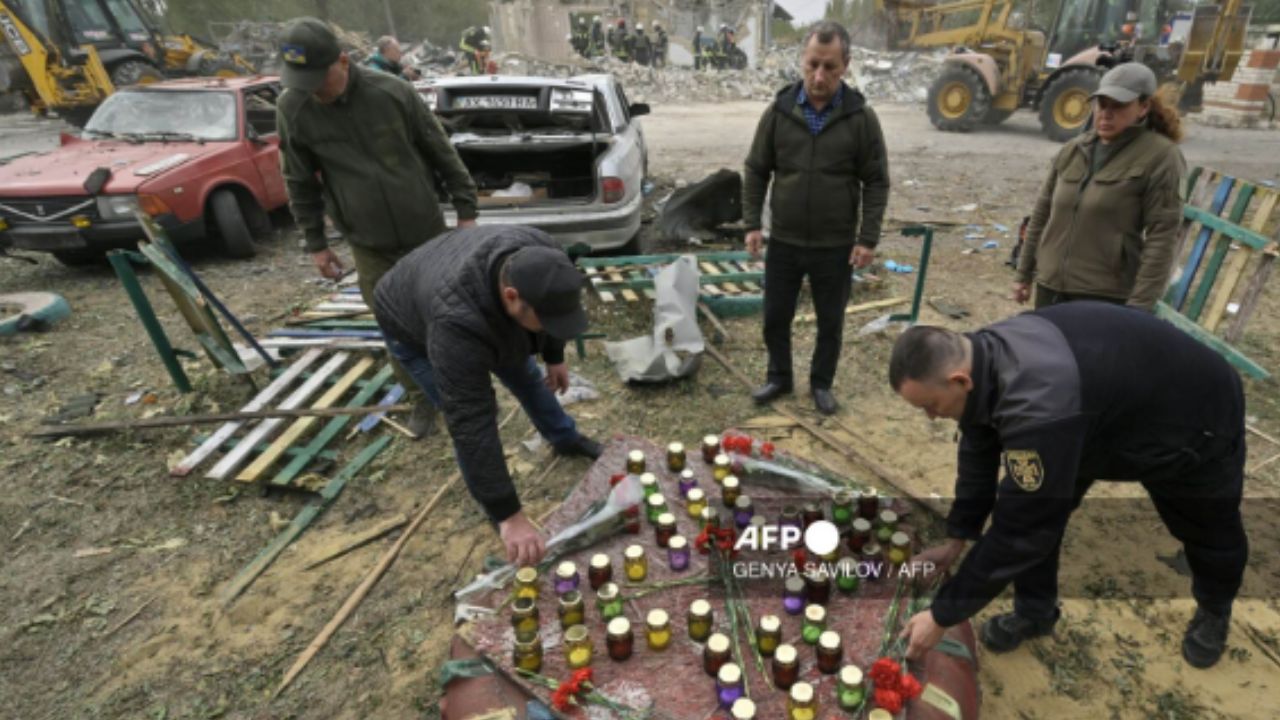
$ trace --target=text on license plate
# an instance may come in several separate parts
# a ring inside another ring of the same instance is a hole
[[[455,98],[454,107],[461,109],[499,109],[534,110],[538,109],[538,100],[537,96],[517,95],[496,95],[494,96],[464,96]]]

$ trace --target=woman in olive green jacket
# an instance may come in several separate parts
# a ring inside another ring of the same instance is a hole
[[[1152,310],[1164,291],[1173,265],[1182,208],[1180,190],[1186,164],[1177,144],[1182,135],[1177,113],[1156,96],[1156,78],[1149,68],[1139,63],[1124,63],[1107,72],[1093,98],[1094,128],[1069,141],[1056,156],[1032,215],[1019,264],[1013,298],[1022,304],[1029,299],[1035,282],[1035,307],[1082,299],[1100,300]]]

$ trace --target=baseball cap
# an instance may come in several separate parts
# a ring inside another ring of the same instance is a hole
[[[1099,87],[1091,97],[1105,96],[1122,103],[1129,103],[1141,97],[1151,97],[1157,92],[1157,82],[1154,72],[1147,66],[1138,62],[1128,62],[1115,66],[1102,77]]]
[[[338,60],[341,50],[336,36],[326,23],[314,17],[301,17],[288,22],[281,35],[280,46],[280,57],[282,61],[281,81],[285,88],[302,90],[309,93],[317,91],[323,83],[329,67]]]
[[[560,340],[570,340],[584,332],[588,325],[588,318],[580,300],[583,278],[566,253],[559,249],[543,246],[528,246],[518,250],[511,255],[507,269],[508,279],[524,301],[529,304],[548,335]]]

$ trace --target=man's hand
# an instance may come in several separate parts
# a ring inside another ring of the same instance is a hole
[[[563,363],[546,365],[546,376],[543,381],[549,389],[559,394],[563,395],[570,386],[569,375],[567,364]]]
[[[849,265],[855,269],[860,269],[866,267],[874,260],[875,254],[874,249],[861,245],[855,245],[849,259]]]
[[[407,81],[414,81],[420,79],[421,73],[416,68],[408,67],[403,70],[402,74]]]
[[[924,581],[931,581],[937,574],[947,572],[963,552],[967,541],[960,539],[949,539],[945,543],[932,547],[913,556],[911,562],[931,563],[935,566],[933,572],[922,573],[916,577],[917,582]]]
[[[545,541],[541,534],[526,517],[521,510],[499,524],[499,532],[506,549],[507,561],[517,567],[536,565],[545,555]]]
[[[763,232],[760,230],[754,230],[747,233],[745,237],[746,248],[753,258],[759,258],[764,240]]]
[[[937,624],[930,610],[926,609],[913,616],[905,626],[899,637],[907,640],[907,647],[906,656],[908,660],[917,661],[938,644],[947,629]]]
[[[1017,282],[1013,286],[1013,290],[1012,299],[1020,304],[1025,304],[1029,299],[1031,295],[1031,290],[1030,283]]]
[[[330,248],[325,249],[312,253],[312,258],[315,265],[323,277],[332,280],[338,280],[344,273],[344,268],[342,263],[336,253]]]
[[[472,228],[477,226],[477,221],[473,218],[474,219],[458,220],[456,227],[458,229]]]

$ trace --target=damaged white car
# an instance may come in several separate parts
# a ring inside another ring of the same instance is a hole
[[[457,151],[476,182],[479,192],[480,224],[521,224],[543,229],[566,247],[584,245],[594,251],[633,246],[640,229],[647,156],[643,131],[636,118],[649,112],[647,104],[629,104],[620,84],[610,75],[589,75],[563,79],[505,76],[440,78],[414,83],[426,103],[441,118]],[[445,211],[450,226],[456,219],[452,210]]]

